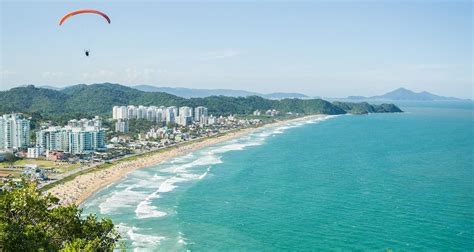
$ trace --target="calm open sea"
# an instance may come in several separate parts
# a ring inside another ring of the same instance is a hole
[[[472,104],[425,104],[421,106],[412,103],[400,106],[408,113],[358,116],[347,115],[291,124],[263,130],[242,138],[203,149],[156,166],[131,172],[126,179],[99,192],[84,203],[85,212],[111,217],[126,240],[128,248],[146,251],[227,250],[252,251],[352,249],[369,250],[395,249],[400,250],[432,249],[439,250],[474,250],[474,110]]]

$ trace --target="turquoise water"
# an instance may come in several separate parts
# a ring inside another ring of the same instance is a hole
[[[84,204],[85,211],[111,217],[117,224],[130,249],[146,251],[171,251],[178,250],[215,251],[242,250],[253,251],[353,249],[366,250],[380,249],[411,250],[424,249],[447,250],[474,250],[474,167],[474,144],[473,109],[470,105],[462,107],[402,107],[409,112],[401,114],[373,114],[365,116],[340,116],[262,130],[246,137],[203,149],[160,165],[135,171],[124,180],[101,191]]]

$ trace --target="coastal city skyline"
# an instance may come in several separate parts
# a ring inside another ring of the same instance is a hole
[[[320,0],[282,1],[160,1],[84,0],[70,1],[0,0],[0,251],[363,251],[470,251],[474,249],[473,187],[474,148],[473,35],[473,0],[440,1],[324,1]]]
[[[295,3],[273,2],[258,3],[242,2],[227,3],[207,2],[192,3],[148,2],[145,6],[128,2],[100,3],[95,1],[73,2],[28,2],[2,1],[2,34],[7,34],[2,42],[1,90],[28,84],[47,85],[61,87],[82,83],[112,82],[128,85],[151,84],[157,86],[242,89],[261,93],[280,92],[300,92],[311,96],[338,97],[353,95],[371,96],[401,87],[419,91],[427,91],[446,96],[472,98],[472,27],[470,19],[472,12],[472,1],[438,2],[399,2],[361,3],[340,2],[332,4],[304,1]],[[75,16],[60,27],[57,20],[67,12],[83,6],[107,11],[114,16],[110,25],[96,17]],[[91,56],[86,58],[82,54],[85,49],[91,49]],[[128,36],[122,36],[122,30],[128,30]]]

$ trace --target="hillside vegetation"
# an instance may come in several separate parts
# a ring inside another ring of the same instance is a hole
[[[272,100],[263,98],[258,96],[238,97],[214,96],[202,98],[192,98],[188,99],[161,92],[145,92],[117,84],[104,83],[89,85],[76,85],[60,90],[38,88],[32,85],[14,88],[0,92],[0,113],[20,112],[39,115],[43,117],[58,117],[70,115],[79,116],[91,116],[95,115],[110,116],[114,105],[191,106],[189,107],[204,106],[208,108],[210,114],[218,115],[239,114],[247,114],[257,110],[277,109],[283,112],[292,112],[308,114],[337,114],[354,113],[358,114],[371,113],[402,112],[398,107],[392,104],[373,105],[366,103],[329,102],[321,99],[292,99]]]

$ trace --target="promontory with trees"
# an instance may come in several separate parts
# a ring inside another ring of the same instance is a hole
[[[214,96],[202,98],[192,98],[188,99],[161,92],[144,92],[123,85],[107,83],[89,85],[81,84],[72,86],[59,90],[40,88],[30,85],[22,87],[13,88],[9,90],[0,92],[0,114],[18,112],[31,115],[33,120],[37,118],[66,121],[73,118],[88,117],[98,115],[110,117],[111,109],[114,105],[144,105],[187,106],[191,107],[202,106],[209,108],[209,114],[222,115],[243,115],[250,114],[256,110],[276,109],[283,113],[318,114],[328,114],[332,115],[349,113],[356,114],[403,112],[394,104],[371,105],[365,102],[356,103],[342,102],[331,102],[321,99],[292,99],[270,100],[258,96],[238,97]]]

